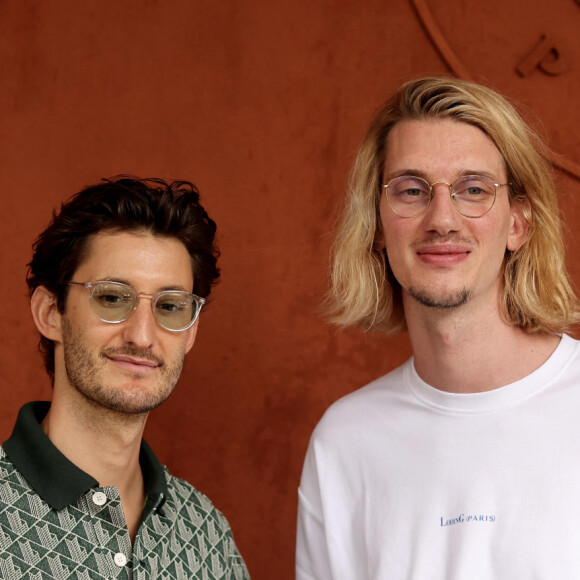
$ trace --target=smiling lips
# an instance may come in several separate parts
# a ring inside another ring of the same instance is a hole
[[[109,355],[107,358],[118,365],[134,372],[149,372],[159,367],[160,363],[149,359],[139,358],[122,355]]]
[[[464,245],[452,244],[431,244],[429,245],[421,246],[416,252],[419,259],[423,262],[427,264],[444,266],[456,264],[466,259],[471,252],[469,248]]]

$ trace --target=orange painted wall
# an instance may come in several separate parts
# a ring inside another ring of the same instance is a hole
[[[519,0],[436,2],[432,0],[244,0],[77,0],[3,0],[0,4],[0,165],[1,169],[0,270],[0,438],[8,438],[18,407],[28,400],[48,398],[51,392],[36,350],[37,337],[29,314],[24,279],[33,239],[46,226],[53,207],[85,185],[119,173],[194,180],[218,226],[223,279],[201,321],[198,339],[176,394],[149,418],[147,437],[164,463],[208,494],[227,515],[255,580],[292,579],[297,487],[308,436],[326,407],[334,400],[403,362],[411,352],[406,337],[369,336],[355,330],[338,333],[323,322],[317,311],[326,286],[328,252],[350,165],[373,111],[404,79],[429,74],[457,74],[486,82],[520,104],[522,112],[543,133],[567,170],[556,169],[568,232],[570,263],[577,284],[580,280],[577,231],[580,224],[580,141],[578,99],[580,92],[579,1],[557,0],[546,5]]]

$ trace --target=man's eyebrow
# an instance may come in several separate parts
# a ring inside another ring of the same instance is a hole
[[[181,291],[189,293],[192,291],[180,285],[171,285],[169,286],[165,286],[159,289],[158,291]]]
[[[486,177],[495,183],[499,181],[499,179],[497,175],[485,170],[480,169],[476,170],[471,169],[467,170],[461,172],[457,177],[458,178],[465,177],[463,176],[473,175]]]
[[[383,183],[386,184],[392,180],[398,177],[407,176],[419,177],[428,181],[427,174],[420,170],[414,169],[403,169],[397,171],[388,173],[383,175]]]
[[[428,174],[421,170],[415,169],[402,169],[383,175],[383,184],[386,184],[397,177],[408,176],[418,177],[423,179],[429,183],[439,183],[430,181]],[[487,177],[495,183],[499,178],[494,174],[488,171],[480,169],[465,169],[455,174],[454,179],[449,183],[452,183],[463,177],[471,175]]]
[[[158,288],[155,292],[174,291],[183,291],[191,294],[191,291],[181,285],[175,284],[173,285],[169,285]],[[132,288],[137,291],[133,284],[130,283],[127,279],[116,277],[105,277],[100,279],[97,281],[104,282],[114,282],[124,284]]]
[[[131,286],[131,285],[128,280],[122,278],[107,276],[103,277],[101,277],[96,280],[98,282],[114,282]]]

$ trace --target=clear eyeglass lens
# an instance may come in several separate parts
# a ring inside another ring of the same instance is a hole
[[[94,286],[91,295],[91,304],[96,315],[104,321],[115,322],[120,322],[128,318],[136,303],[137,297],[135,292],[130,287],[123,284],[111,283],[99,283]]]
[[[452,184],[450,193],[459,212],[468,217],[480,217],[489,211],[495,201],[495,185],[489,178],[482,176],[466,176]],[[403,176],[394,179],[386,186],[388,202],[394,212],[403,217],[413,217],[419,214],[429,205],[431,198],[431,185],[421,178],[410,176]]]
[[[386,188],[388,202],[394,212],[403,217],[413,217],[423,211],[428,205],[431,197],[429,184],[423,179],[411,176],[401,176],[390,181]]]
[[[112,282],[94,284],[91,295],[91,304],[95,313],[101,320],[109,322],[122,322],[128,318],[137,305],[138,295],[132,288],[124,284]],[[152,304],[154,313],[159,324],[166,329],[177,331],[188,328],[197,315],[200,306],[192,295],[181,291],[165,291],[154,296]]]
[[[197,304],[191,296],[185,293],[178,291],[168,291],[158,295],[154,303],[154,310],[156,318],[161,325],[172,330],[179,330],[187,328],[193,320],[197,310]]]
[[[469,176],[456,182],[453,186],[451,193],[459,211],[466,216],[477,217],[485,214],[490,209],[494,202],[495,198],[495,184],[489,179],[482,176]]]

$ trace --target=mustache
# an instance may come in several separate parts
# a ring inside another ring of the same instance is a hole
[[[154,363],[159,366],[164,366],[164,360],[160,357],[154,354],[151,350],[146,348],[144,349],[129,345],[125,345],[120,347],[108,347],[101,350],[100,355],[103,358],[116,355],[127,356],[143,359]]]
[[[414,242],[412,245],[414,247],[432,244],[461,244],[474,245],[474,240],[473,238],[461,236],[455,233],[451,233],[444,236],[438,235],[433,235],[420,240]]]

